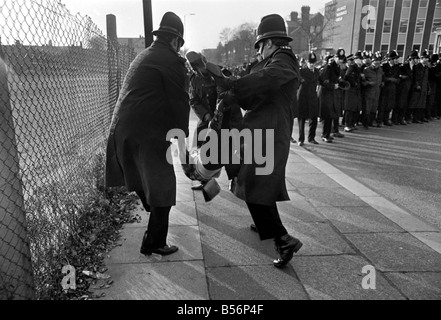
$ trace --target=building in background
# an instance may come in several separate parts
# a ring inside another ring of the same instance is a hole
[[[329,51],[344,48],[347,53],[353,53],[360,49],[374,52],[380,51],[384,54],[391,50],[397,50],[401,57],[408,56],[412,50],[428,50],[432,53],[440,48],[435,49],[436,31],[441,25],[441,0],[333,0],[325,5],[325,15],[331,16],[331,22],[325,27],[324,36],[325,41],[324,46]]]
[[[435,49],[435,53],[441,54],[441,28],[438,28],[436,32]]]
[[[325,18],[321,13],[311,14],[309,6],[303,6],[301,9],[301,18],[298,12],[291,12],[290,16],[290,20],[286,21],[288,34],[294,39],[291,43],[292,48],[294,53],[299,54],[308,53],[312,51],[321,51],[323,42],[323,34],[325,22]]]

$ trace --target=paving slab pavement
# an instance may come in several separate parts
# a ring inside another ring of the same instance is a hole
[[[141,242],[148,220],[148,214],[139,206],[134,213],[141,217],[141,223],[127,225],[122,232],[121,246],[114,249],[106,261],[108,272],[114,282],[111,288],[103,291],[107,300],[203,300],[214,301],[229,300],[364,300],[441,299],[441,231],[410,214],[396,204],[373,191],[303,148],[292,146],[287,171],[287,186],[292,201],[278,204],[282,220],[290,233],[302,240],[305,245],[284,270],[275,269],[271,262],[276,258],[273,241],[260,241],[257,234],[250,230],[251,219],[245,204],[228,191],[228,180],[224,172],[219,179],[222,190],[221,194],[209,204],[205,202],[201,192],[191,190],[192,182],[187,181],[178,163],[175,163],[178,181],[178,204],[172,211],[170,221],[169,243],[180,247],[180,252],[168,257],[153,256],[148,258],[139,253]],[[375,283],[375,289],[363,288],[367,278]],[[365,267],[372,268],[373,272],[366,272]]]

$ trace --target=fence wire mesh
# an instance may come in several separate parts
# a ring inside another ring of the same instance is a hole
[[[132,48],[120,46],[116,39],[107,39],[89,17],[71,14],[61,2],[56,0],[0,0],[0,143],[0,299],[24,299],[41,298],[46,287],[53,285],[47,281],[52,270],[51,259],[75,227],[75,219],[79,209],[94,188],[91,173],[96,153],[103,152],[114,107],[116,103],[123,78],[136,54]]]

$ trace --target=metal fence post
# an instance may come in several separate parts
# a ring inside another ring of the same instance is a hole
[[[26,300],[35,299],[35,290],[29,242],[26,226],[24,199],[22,187],[22,182],[19,176],[19,160],[12,114],[8,81],[7,67],[4,61],[4,57],[0,43],[0,300]]]
[[[144,21],[145,41],[145,48],[146,48],[150,47],[153,42],[153,33],[152,35],[153,29],[153,25],[152,8],[152,4],[151,0],[143,0]]]
[[[110,121],[111,121],[113,114],[114,109],[119,95],[120,88],[119,71],[118,43],[117,32],[116,15],[110,14],[106,16],[107,28],[108,57],[109,77],[109,97],[110,117]]]

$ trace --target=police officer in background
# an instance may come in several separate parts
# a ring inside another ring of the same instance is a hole
[[[423,65],[424,71],[423,83],[422,92],[422,96],[420,101],[420,105],[423,123],[429,122],[428,115],[428,104],[427,102],[429,98],[430,92],[429,71],[430,73],[430,56],[427,49],[422,53],[421,60],[421,64]]]
[[[432,54],[432,62],[434,70],[436,81],[436,93],[433,107],[432,112],[432,117],[437,119],[440,120],[441,118],[441,62],[440,58],[438,54],[434,54],[433,56]]]
[[[374,61],[367,64],[363,71],[363,77],[362,84],[364,88],[363,92],[364,96],[365,104],[365,109],[362,114],[362,121],[364,128],[368,129],[372,124],[372,123],[375,118],[379,104],[380,94],[381,88],[383,84],[383,70],[381,66],[382,57],[381,53],[377,52],[373,58]]]
[[[429,69],[429,73],[428,77],[429,85],[429,91],[427,101],[426,114],[426,118],[430,121],[434,120],[435,118],[435,100],[437,93],[437,85],[439,80],[437,76],[437,71],[436,66],[438,59],[438,55],[431,55],[429,63],[428,61]]]
[[[298,145],[303,147],[305,140],[305,124],[307,119],[309,119],[309,129],[308,142],[312,144],[318,144],[315,139],[318,124],[319,108],[319,101],[317,95],[317,87],[320,74],[319,70],[314,66],[317,61],[317,57],[315,53],[311,52],[308,57],[306,67],[300,68],[301,84],[298,94],[298,106],[299,110],[298,114],[299,134]]]
[[[409,111],[412,117],[412,123],[416,123],[419,124],[423,123],[424,112],[427,96],[427,89],[428,81],[427,83],[428,76],[426,76],[426,69],[420,60],[419,51],[413,51],[410,56],[410,65],[413,75],[412,80],[413,80],[410,92],[409,101]]]
[[[344,103],[345,96],[345,92],[348,88],[349,84],[342,79],[346,73],[347,69],[347,61],[346,54],[344,49],[339,49],[336,55],[337,59],[339,68],[339,88],[335,92],[334,99],[335,97],[335,106],[336,116],[333,120],[332,127],[332,137],[337,138],[342,138],[346,137],[340,133],[339,125],[340,127],[340,118],[343,117]]]
[[[365,78],[364,70],[372,65],[372,52],[365,51],[364,50],[362,54],[363,58],[363,63],[361,69],[362,85],[361,89],[362,101],[362,109],[360,118],[358,122],[362,122],[364,125],[363,119],[365,118],[366,112],[366,97],[365,86],[364,82]]]
[[[320,113],[320,117],[323,122],[322,140],[327,143],[332,143],[334,138],[331,136],[333,120],[338,116],[336,111],[335,102],[335,93],[339,86],[340,69],[337,63],[338,58],[333,55],[328,55],[325,59],[326,63],[321,70],[321,73],[319,79],[319,95]]]
[[[387,62],[382,64],[382,68],[384,73],[384,86],[381,91],[380,106],[378,113],[377,120],[378,125],[380,128],[383,124],[387,126],[391,126],[392,122],[390,118],[391,111],[395,108],[396,103],[397,87],[400,82],[400,67],[398,62],[399,56],[396,51],[392,51],[387,54]],[[398,119],[394,119],[394,124],[397,125],[398,123]]]
[[[345,124],[346,122],[345,132],[351,132],[356,129],[355,126],[359,118],[362,108],[361,85],[362,78],[361,77],[361,69],[363,62],[363,58],[362,53],[363,52],[359,51],[347,60],[350,60],[350,65],[343,80],[350,82],[351,88],[346,92],[345,99]]]
[[[400,65],[400,83],[397,88],[397,94],[396,105],[393,114],[393,119],[397,119],[397,122],[402,125],[406,125],[411,122],[411,118],[409,110],[409,98],[412,85],[413,81],[413,72],[410,65],[410,56]]]

